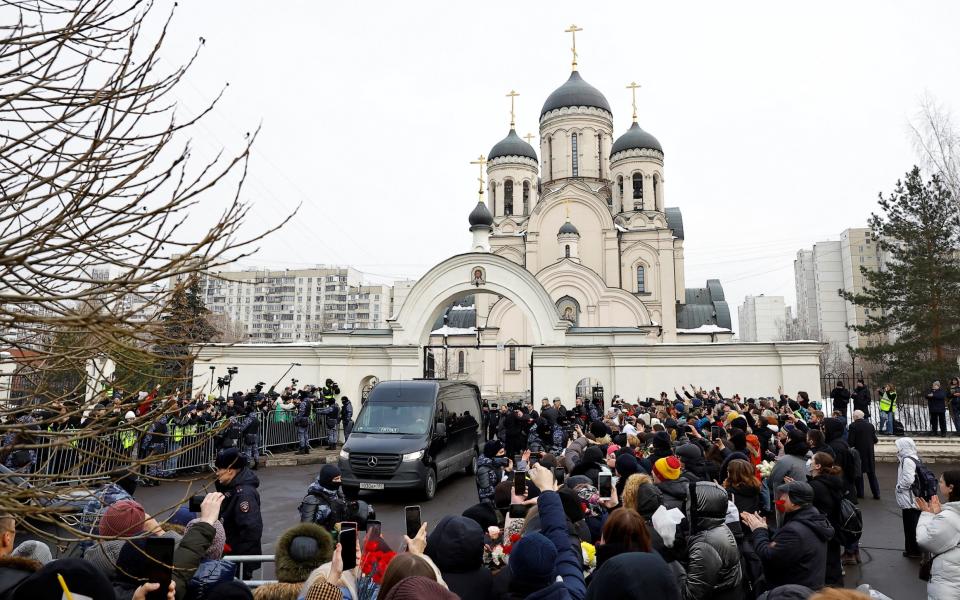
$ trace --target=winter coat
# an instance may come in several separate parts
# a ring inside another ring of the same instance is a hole
[[[896,489],[896,500],[900,509],[916,509],[915,498],[911,490],[916,476],[916,463],[911,459],[920,460],[913,438],[903,437],[897,439],[895,443],[899,462]]]
[[[784,477],[788,476],[797,481],[804,481],[807,474],[807,468],[806,459],[792,454],[786,454],[778,458],[770,475],[766,481],[772,496],[776,495],[777,488],[784,483]]]
[[[655,553],[630,552],[618,555],[608,560],[594,574],[586,596],[587,600],[634,600],[638,598],[647,598],[661,600],[680,600],[681,594],[677,581],[668,565]]]
[[[583,452],[588,445],[587,437],[581,437],[572,441],[570,445],[565,450],[563,456],[563,465],[568,474],[572,472],[574,468],[581,460]]]
[[[854,410],[862,410],[866,416],[869,416],[869,406],[871,402],[871,391],[865,386],[855,388],[852,398]]]
[[[234,580],[238,571],[236,563],[224,560],[215,560],[203,558],[192,577],[187,584],[185,592],[187,600],[208,600],[210,596],[210,591],[219,584]],[[177,587],[178,597],[181,589]]]
[[[343,521],[346,515],[347,504],[343,490],[339,488],[335,490],[327,489],[320,484],[318,476],[308,488],[307,494],[302,500],[299,506],[300,522],[310,522],[320,525],[328,531],[333,531],[336,523]]]
[[[0,599],[5,600],[11,598],[16,589],[27,577],[41,569],[42,565],[35,560],[18,557],[5,556],[0,558]]]
[[[761,509],[760,496],[760,488],[751,486],[733,486],[728,491],[732,494],[734,502],[737,508],[738,512],[747,512],[752,513],[757,512]]]
[[[263,524],[260,510],[259,479],[250,469],[244,467],[227,486],[216,482],[216,490],[226,495],[220,510],[226,535],[226,542],[230,547],[233,554],[242,555],[261,555],[261,541],[263,530]],[[248,563],[245,567],[255,570],[259,568],[259,563]]]
[[[946,412],[946,393],[942,388],[937,390],[931,390],[929,394],[927,394],[928,406],[930,413],[942,413]]]
[[[215,536],[215,528],[208,523],[202,522],[190,527],[184,534],[174,553],[174,562],[173,579],[176,584],[176,600],[182,600],[187,596],[188,582],[192,579]],[[202,595],[195,595],[190,598],[202,598]]]
[[[844,481],[839,476],[826,474],[810,478],[809,482],[814,492],[813,506],[822,513],[836,530],[841,522],[839,510],[842,499],[848,495]],[[843,579],[841,560],[841,545],[838,538],[834,537],[828,540],[826,559],[825,584],[831,586],[843,586]]]
[[[841,415],[846,416],[851,395],[849,390],[845,388],[837,387],[830,392],[830,397],[833,401],[833,409],[841,412]]]
[[[445,516],[437,524],[428,536],[426,553],[440,570],[449,590],[457,594],[464,600],[485,600],[490,598],[493,584],[493,576],[483,565],[484,533],[479,524],[472,520],[461,516]]]
[[[663,492],[663,504],[667,509],[678,508],[685,512],[686,508],[689,491],[689,482],[685,480],[679,480],[665,481],[654,484]]]
[[[931,576],[927,589],[928,600],[949,600],[960,598],[960,502],[950,502],[942,505],[942,511],[935,515],[926,511],[921,513],[917,529],[917,542],[921,549],[934,555],[931,572]]]
[[[875,472],[875,456],[874,447],[878,442],[878,438],[876,434],[876,430],[872,423],[863,419],[853,421],[848,428],[848,443],[851,447],[856,449],[860,456],[861,462],[861,470],[865,473]]]
[[[726,490],[712,482],[702,482],[692,485],[693,495],[690,508],[692,534],[688,540],[688,559],[685,577],[680,582],[682,597],[686,600],[739,600],[743,598],[742,575],[739,550],[733,532],[724,524],[728,503]]]
[[[319,525],[308,523],[300,523],[284,532],[276,542],[275,559],[276,577],[278,581],[254,588],[254,600],[295,600],[299,597],[303,584],[309,577],[312,571],[331,559],[335,545],[331,536]],[[297,560],[292,550],[293,541],[300,537],[314,538],[319,551],[308,560]]]
[[[800,584],[815,590],[823,587],[825,579],[827,541],[833,537],[835,531],[825,516],[811,505],[786,514],[783,526],[772,535],[767,528],[754,529],[754,548],[763,565],[763,570],[768,590],[786,584]]]
[[[541,525],[540,533],[549,539],[557,550],[556,574],[560,579],[549,586],[526,596],[526,600],[582,600],[586,595],[586,587],[584,582],[581,559],[570,545],[565,515],[559,493],[548,491],[538,496],[538,509]]]
[[[856,490],[855,483],[857,476],[853,454],[847,441],[843,439],[844,425],[839,419],[829,418],[823,421],[823,429],[826,442],[834,451],[835,464],[843,470],[842,477],[852,497],[856,499]]]

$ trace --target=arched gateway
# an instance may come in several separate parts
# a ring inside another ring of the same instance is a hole
[[[570,322],[562,320],[551,297],[532,273],[513,261],[494,254],[477,252],[457,255],[437,264],[414,285],[397,315],[389,321],[393,334],[393,343],[397,346],[422,346],[428,343],[431,326],[450,302],[466,295],[481,292],[488,292],[508,298],[531,318],[534,345],[563,345]]]

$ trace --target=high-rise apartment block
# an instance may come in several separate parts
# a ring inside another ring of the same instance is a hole
[[[738,308],[739,328],[738,332],[741,341],[748,342],[763,342],[778,341],[784,338],[786,330],[788,315],[783,296],[772,296],[760,295],[758,296],[746,296],[743,304]]]

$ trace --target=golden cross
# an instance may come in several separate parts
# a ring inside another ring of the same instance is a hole
[[[633,122],[637,122],[637,116],[636,93],[636,89],[640,88],[641,86],[635,82],[631,82],[627,87],[627,89],[631,89],[632,93]]]
[[[484,190],[485,192],[483,175],[484,173],[484,167],[487,162],[487,160],[485,156],[481,154],[478,159],[470,162],[470,164],[475,164],[479,165],[480,175],[478,179],[479,183],[479,188],[478,192],[479,196],[479,201],[483,203],[484,197]]]
[[[523,137],[527,140],[527,143],[530,144],[532,139],[535,137],[533,134],[529,133]]]
[[[572,25],[564,31],[572,34],[572,51],[573,55],[572,68],[574,71],[577,70],[577,62],[576,39],[576,32],[582,31],[583,29],[576,26],[576,25]]]
[[[512,89],[506,96],[511,99],[511,117],[510,126],[512,130],[515,125],[515,110],[514,101],[515,97],[520,95]]]

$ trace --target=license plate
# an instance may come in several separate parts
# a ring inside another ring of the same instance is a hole
[[[361,482],[358,489],[369,490],[384,490],[384,483],[379,483]]]

